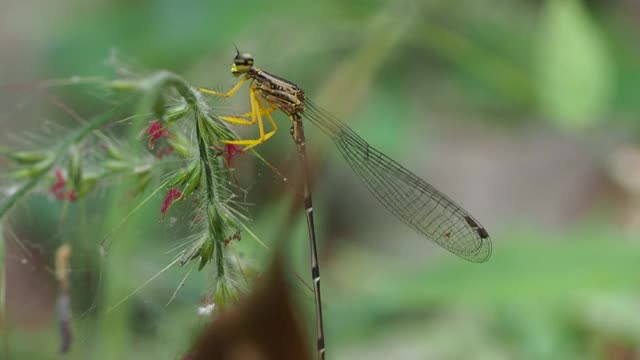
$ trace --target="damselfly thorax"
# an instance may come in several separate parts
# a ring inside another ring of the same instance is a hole
[[[268,102],[290,116],[304,112],[305,108],[305,98],[304,91],[295,84],[291,82],[276,76],[253,66],[245,75],[252,80],[251,87],[263,98]]]

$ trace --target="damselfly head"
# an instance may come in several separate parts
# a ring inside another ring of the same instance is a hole
[[[231,71],[234,76],[238,76],[242,74],[247,73],[253,66],[254,60],[251,54],[247,53],[241,53],[237,50],[237,54],[234,59]]]

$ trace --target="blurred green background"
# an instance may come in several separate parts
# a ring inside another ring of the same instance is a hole
[[[331,359],[638,359],[640,352],[640,176],[640,3],[630,0],[323,1],[71,1],[43,2],[10,0],[2,4],[0,14],[0,124],[3,130],[0,146],[36,143],[27,134],[54,141],[57,133],[78,125],[67,114],[53,109],[46,97],[21,85],[55,78],[109,76],[115,71],[148,73],[165,68],[182,75],[193,85],[225,90],[235,84],[229,70],[236,46],[254,55],[257,65],[301,85],[307,95],[352,126],[361,136],[459,202],[488,228],[494,242],[494,255],[487,264],[468,264],[418,236],[394,219],[369,195],[319,131],[307,130],[317,172],[314,192],[319,228],[328,353]],[[177,206],[171,219],[159,223],[160,195],[120,228],[108,256],[101,256],[98,243],[132,208],[124,194],[105,190],[88,201],[67,205],[52,200],[45,189],[20,205],[3,225],[5,244],[7,331],[1,332],[12,359],[179,359],[205,321],[197,313],[198,304],[210,290],[212,271],[193,272],[170,305],[165,305],[189,269],[173,267],[138,292],[131,293],[172,261],[171,249],[188,234]],[[264,241],[273,243],[286,216],[292,189],[266,166],[248,155],[237,160],[238,178],[248,197],[251,230]],[[71,354],[57,355],[59,340],[55,311],[56,282],[52,274],[54,251],[63,242],[72,243],[72,286],[75,339]],[[295,172],[295,157],[286,117],[276,117],[283,129],[258,151],[287,176]],[[105,109],[98,94],[65,88],[51,90],[86,118]],[[299,217],[292,236],[295,271],[307,279],[309,265],[305,222]],[[247,235],[234,247],[248,269],[262,270],[269,254]],[[249,103],[241,96],[218,105],[221,112],[245,112]],[[313,296],[301,286],[293,291],[312,322]]]

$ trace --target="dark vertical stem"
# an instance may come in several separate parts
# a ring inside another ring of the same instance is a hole
[[[309,168],[306,153],[306,146],[303,125],[299,115],[295,114],[292,116],[293,126],[292,136],[296,145],[303,175],[304,199],[304,208],[308,227],[310,244],[312,272],[312,278],[315,297],[317,328],[317,341],[318,359],[325,360],[325,352],[324,333],[322,309],[320,283],[320,275],[316,240],[313,213],[312,199],[310,181]]]

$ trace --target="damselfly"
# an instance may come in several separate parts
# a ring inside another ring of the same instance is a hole
[[[251,111],[241,116],[223,116],[221,120],[240,125],[258,125],[259,139],[226,141],[231,144],[244,145],[246,150],[264,142],[276,133],[278,127],[271,114],[278,109],[288,116],[292,122],[291,133],[296,144],[304,172],[304,203],[309,231],[312,263],[312,272],[315,294],[318,331],[318,350],[320,359],[324,359],[324,341],[319,272],[308,167],[306,159],[305,140],[302,118],[309,120],[331,138],[346,161],[373,195],[393,214],[412,229],[458,256],[473,262],[486,262],[491,255],[492,245],[488,232],[467,212],[435,188],[381,152],[372,147],[344,123],[312,102],[296,84],[255,67],[253,57],[247,53],[237,52],[230,72],[241,80],[226,93],[200,88],[202,92],[228,98],[234,95],[245,82],[249,81],[249,96]],[[263,116],[267,119],[272,129],[266,132]]]

